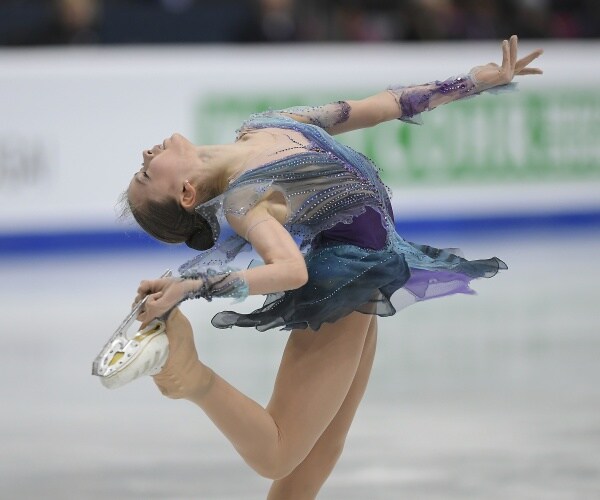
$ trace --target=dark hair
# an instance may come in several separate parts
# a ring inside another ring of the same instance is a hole
[[[131,214],[143,230],[156,239],[168,243],[185,243],[188,247],[198,250],[205,250],[211,248],[214,244],[214,237],[212,229],[205,219],[194,211],[188,212],[173,198],[168,198],[161,201],[148,200],[141,206],[136,206],[130,203],[124,192],[124,199]]]

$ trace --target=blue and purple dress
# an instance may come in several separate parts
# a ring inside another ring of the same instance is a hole
[[[376,166],[365,156],[337,141],[318,125],[301,123],[280,112],[268,112],[252,116],[239,131],[274,128],[298,132],[307,140],[300,152],[247,171],[232,182],[224,193],[197,207],[197,211],[210,224],[216,244],[179,268],[182,277],[195,277],[200,272],[213,276],[230,269],[242,251],[250,249],[249,243],[237,234],[226,230],[226,217],[231,214],[241,216],[274,191],[281,193],[287,204],[288,216],[285,226],[295,239],[304,255],[308,272],[308,283],[297,289],[268,295],[262,307],[250,313],[227,311],[217,314],[211,322],[218,328],[253,327],[261,331],[273,328],[318,330],[323,323],[333,322],[354,311],[388,317],[400,309],[416,302],[458,293],[474,293],[469,286],[471,279],[492,277],[507,266],[499,259],[465,260],[457,249],[439,249],[406,241],[396,231],[388,190],[381,180]],[[421,110],[410,103],[415,112]]]
[[[397,310],[417,302],[458,293],[474,293],[468,286],[472,279],[493,276],[507,266],[499,259],[465,260],[457,249],[439,249],[406,241],[396,232],[388,190],[381,180],[376,166],[363,155],[337,141],[319,126],[301,123],[278,112],[269,112],[253,116],[243,124],[241,131],[266,128],[284,129],[300,133],[307,141],[297,153],[247,171],[232,182],[224,193],[199,206],[197,210],[211,226],[216,244],[182,266],[179,271],[183,277],[195,277],[199,270],[208,270],[211,275],[230,268],[242,251],[250,249],[249,242],[226,228],[226,215],[243,215],[268,194],[276,191],[282,194],[287,204],[288,216],[285,227],[296,240],[305,257],[308,273],[308,283],[297,289],[268,295],[262,307],[250,313],[220,312],[211,321],[217,328],[253,327],[261,331],[273,328],[318,330],[323,323],[334,322],[354,311],[382,316],[393,315]]]

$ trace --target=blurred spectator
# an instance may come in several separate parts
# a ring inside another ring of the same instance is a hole
[[[100,39],[98,32],[98,28],[100,16],[100,4],[99,0],[55,0],[55,7],[57,14],[54,30],[48,32],[49,43],[79,44],[86,43],[98,43]]]
[[[0,5],[0,44],[153,43],[259,42],[264,43],[289,42],[427,40],[498,39],[516,33],[522,38],[600,38],[600,0],[52,0],[1,0]]]
[[[256,0],[254,15],[252,19],[246,22],[241,41],[252,42],[290,42],[300,40],[297,23],[298,19],[295,0]]]
[[[343,7],[338,9],[334,16],[334,20],[337,30],[335,38],[339,40],[346,41],[374,42],[381,41],[393,40],[396,35],[394,27],[394,18],[388,10],[378,10],[362,9],[356,6],[351,7]]]
[[[550,12],[550,0],[523,0],[519,2],[515,2],[514,9],[514,24],[516,32],[520,37],[527,38],[545,38],[549,32]]]
[[[465,9],[460,9],[456,2],[449,0],[413,0],[410,4],[407,10],[407,20],[409,28],[405,38],[420,40],[434,40],[455,39],[464,37],[465,25]]]
[[[165,11],[175,13],[181,13],[186,11],[193,7],[194,3],[194,0],[160,0],[160,3]]]
[[[24,24],[12,37],[11,44],[24,45],[86,44],[93,44],[101,42],[99,31],[101,8],[100,0],[53,0],[51,8],[45,21],[36,26]]]
[[[508,38],[511,33],[510,29],[507,25],[506,6],[494,0],[468,0],[463,3],[462,11],[464,16],[463,27],[464,37],[470,39],[489,39]]]
[[[551,36],[559,38],[577,38],[583,36],[585,31],[585,23],[582,14],[584,10],[584,2],[577,0],[554,0],[551,17],[550,30]]]

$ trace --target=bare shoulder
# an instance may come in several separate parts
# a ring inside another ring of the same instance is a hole
[[[287,221],[289,216],[289,208],[284,194],[278,190],[269,190],[264,197],[255,208],[257,208],[262,205],[261,209],[277,220],[280,224],[284,225]]]
[[[273,219],[283,226],[286,223],[289,215],[289,209],[284,195],[280,191],[273,189],[269,189],[262,198],[262,199],[243,215],[235,214],[231,214],[227,215],[227,221],[236,232],[242,236],[247,233],[248,228],[265,219]]]

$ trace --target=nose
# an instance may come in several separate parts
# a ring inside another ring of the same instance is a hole
[[[186,138],[181,134],[176,132],[175,134],[174,132],[170,138],[171,141],[179,142],[182,141],[186,141]]]
[[[161,151],[161,147],[158,145],[156,145],[150,149],[145,150],[143,153],[144,157],[150,157],[155,156],[159,152]]]

